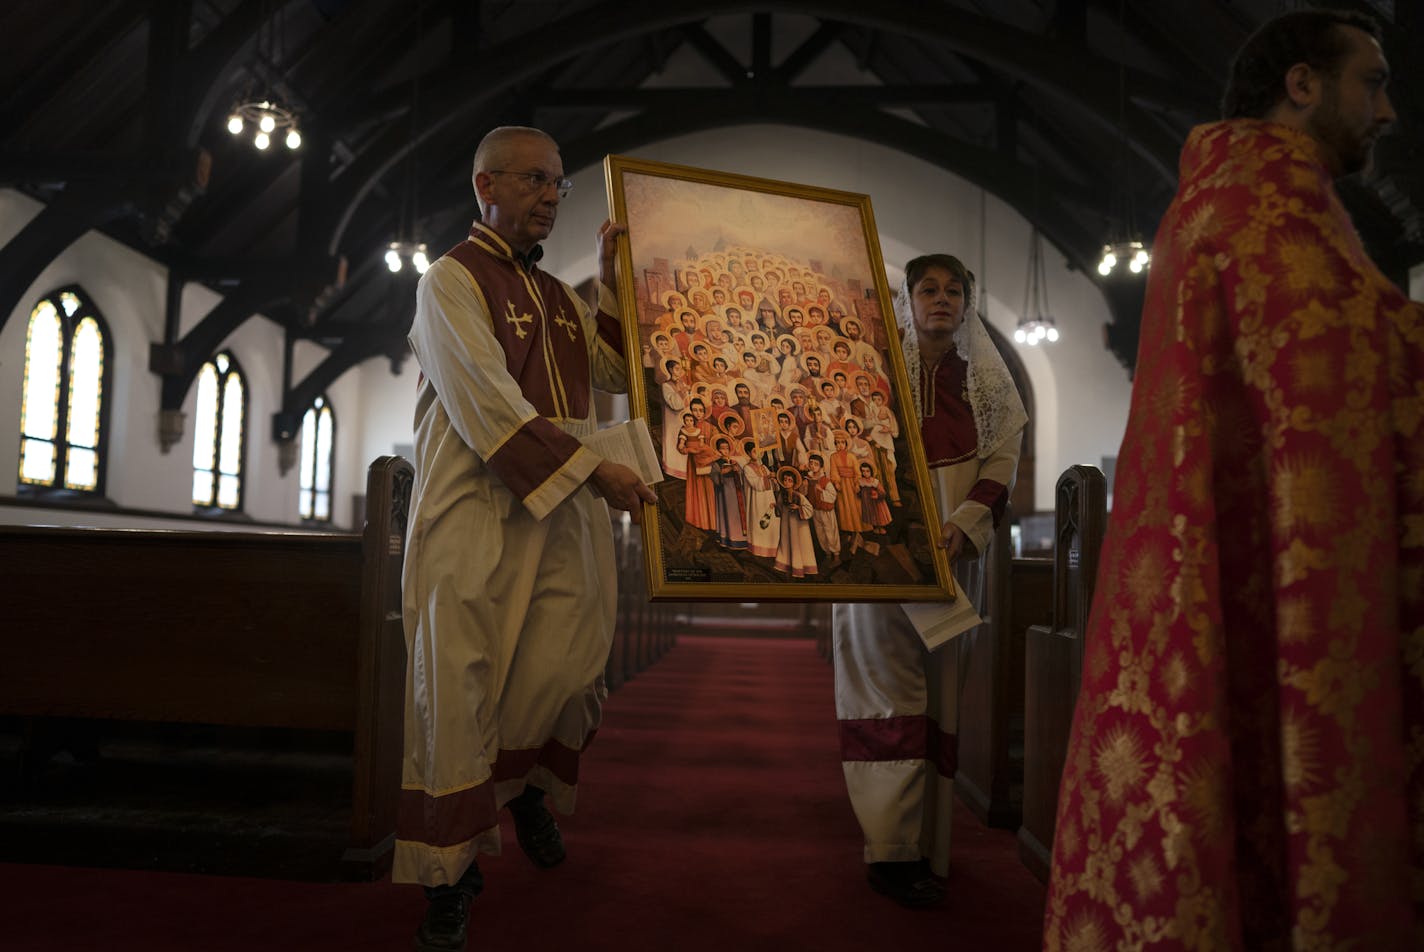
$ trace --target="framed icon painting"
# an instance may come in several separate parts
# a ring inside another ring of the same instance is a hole
[[[612,218],[629,226],[618,263],[619,293],[629,367],[630,414],[646,419],[665,474],[642,520],[650,593],[654,599],[690,601],[944,601],[956,594],[948,563],[935,541],[941,525],[914,414],[870,201],[860,194],[608,155],[605,172]]]

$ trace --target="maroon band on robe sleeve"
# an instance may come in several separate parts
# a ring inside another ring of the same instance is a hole
[[[543,417],[535,417],[523,424],[486,462],[505,486],[521,499],[525,499],[553,476],[582,446],[578,439]]]

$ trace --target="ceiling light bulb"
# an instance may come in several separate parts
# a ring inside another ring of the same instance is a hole
[[[430,265],[426,251],[426,246],[422,244],[417,249],[411,256],[411,261],[416,270],[420,274],[425,274]]]
[[[1021,326],[1014,331],[1014,339],[1017,343],[1022,344],[1026,343],[1027,335],[1023,327]]]
[[[402,262],[396,247],[392,246],[385,254],[384,258],[390,272],[395,273],[400,271],[402,267]]]
[[[1050,326],[1047,331],[1047,339],[1050,343],[1059,341],[1059,333],[1055,327]]]
[[[292,129],[288,133],[285,139],[285,144],[289,150],[295,150],[300,147],[302,139],[299,133],[296,129]]]
[[[266,132],[260,131],[254,136],[253,145],[260,150],[266,150],[270,144],[270,138]]]
[[[243,130],[244,124],[240,116],[233,114],[227,119],[227,128],[230,133],[234,135],[240,134]]]
[[[265,113],[259,121],[259,127],[262,132],[266,133],[270,133],[275,129],[276,123],[274,117],[269,113]]]
[[[1143,261],[1137,257],[1133,257],[1129,263],[1129,269],[1133,274],[1140,273],[1143,269]]]

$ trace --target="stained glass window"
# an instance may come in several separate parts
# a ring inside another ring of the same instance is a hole
[[[301,519],[325,522],[331,521],[332,473],[334,458],[334,415],[326,396],[319,396],[305,413],[301,431],[299,512]]]
[[[102,318],[78,288],[70,288],[48,295],[33,308],[28,326],[21,407],[21,436],[18,479],[21,492],[51,489],[93,494],[102,494],[104,463],[107,379],[109,338]]]
[[[222,352],[203,365],[198,374],[194,426],[193,487],[192,498],[194,506],[235,510],[241,508],[245,421],[245,386],[240,369],[230,353]]]

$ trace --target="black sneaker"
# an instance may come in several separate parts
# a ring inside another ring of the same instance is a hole
[[[552,868],[565,860],[566,854],[561,834],[553,817],[544,802],[544,790],[530,785],[521,795],[508,802],[508,806],[514,821],[517,840],[523,852],[539,868]]]

